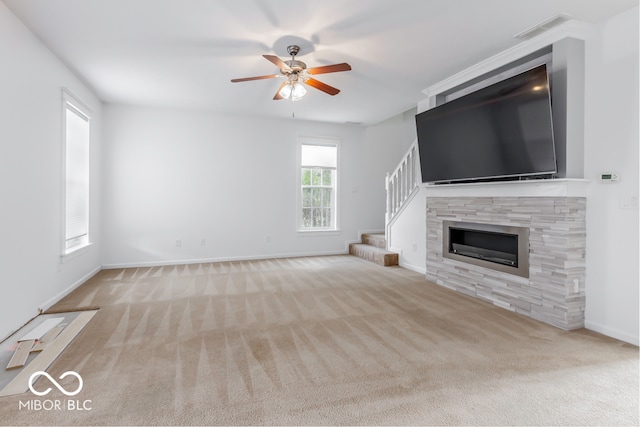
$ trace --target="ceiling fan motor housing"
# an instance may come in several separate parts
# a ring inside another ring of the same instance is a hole
[[[300,47],[296,45],[291,45],[287,47],[287,52],[290,54],[288,55],[294,56],[298,54],[300,50]]]
[[[289,75],[293,73],[296,74],[301,71],[306,69],[307,67],[305,63],[301,61],[295,59],[295,56],[299,53],[300,49],[298,45],[291,45],[286,48],[288,52],[292,58],[291,60],[283,61],[286,65],[290,67],[291,70],[281,69],[281,73],[285,75]]]
[[[304,62],[296,60],[289,60],[285,61],[282,61],[290,67],[292,71],[297,73],[298,72],[303,70],[307,68],[306,64]],[[284,70],[280,69],[283,74],[288,74],[292,72],[288,70]]]

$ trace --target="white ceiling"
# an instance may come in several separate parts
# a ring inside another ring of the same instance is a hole
[[[293,105],[297,118],[341,123],[350,122],[372,124],[414,107],[423,96],[423,89],[519,42],[512,36],[558,13],[564,13],[577,20],[593,24],[637,5],[639,0],[245,0],[2,0],[49,48],[94,89],[103,102],[210,110],[248,115],[291,117],[291,101],[271,100],[281,81],[277,79],[230,83],[232,78],[279,73],[278,68],[260,56],[273,53],[287,60],[286,45],[298,44],[303,48],[298,58],[311,67],[346,62],[352,66],[352,71],[321,75],[316,78],[343,91],[333,97],[312,88],[303,100]]]

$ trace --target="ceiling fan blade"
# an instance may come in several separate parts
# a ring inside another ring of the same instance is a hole
[[[336,88],[321,82],[312,78],[308,78],[305,83],[312,87],[313,87],[326,93],[333,96],[339,93],[341,91],[340,90]]]
[[[291,70],[291,68],[278,57],[273,55],[266,55],[266,54],[262,56],[277,66],[281,69],[287,70]]]
[[[232,79],[231,82],[242,82],[256,80],[267,79],[279,77],[279,75],[262,75],[264,76],[259,76],[243,78]]]
[[[273,100],[279,100],[284,99],[280,94],[280,92],[282,89],[288,82],[286,79],[279,87],[274,97],[273,96]]]
[[[314,67],[306,70],[310,73],[314,75],[321,74],[337,72],[348,71],[352,69],[348,63],[341,63],[340,64],[328,65],[326,66]]]

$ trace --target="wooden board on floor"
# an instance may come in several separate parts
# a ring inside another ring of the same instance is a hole
[[[19,368],[24,366],[26,362],[30,352],[35,342],[35,339],[28,340],[19,342],[17,347],[12,356],[6,368],[7,370],[12,369]]]
[[[37,326],[31,331],[27,333],[17,341],[38,340],[54,327],[61,323],[65,319],[62,317],[57,317],[55,318],[51,318],[44,320],[41,324]]]
[[[37,352],[41,351],[55,339],[65,327],[65,326],[60,325],[53,328],[46,333],[41,339],[37,341],[31,350],[31,352]]]
[[[81,313],[61,332],[57,338],[46,347],[43,351],[18,373],[16,377],[0,391],[0,397],[25,393],[28,389],[28,380],[33,373],[46,370],[50,365],[61,353],[98,311],[86,311]]]
[[[50,314],[62,314],[75,312],[99,310],[101,308],[98,306],[87,306],[83,307],[78,307],[70,309],[68,308],[58,308],[60,309],[53,308],[46,310],[43,314],[49,315]]]

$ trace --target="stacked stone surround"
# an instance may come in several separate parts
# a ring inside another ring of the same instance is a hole
[[[487,301],[507,309],[567,330],[584,327],[586,256],[586,198],[582,197],[427,197],[427,279],[440,285]],[[529,279],[479,266],[445,258],[442,254],[443,220],[525,227],[530,229],[529,244]]]

